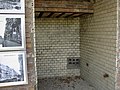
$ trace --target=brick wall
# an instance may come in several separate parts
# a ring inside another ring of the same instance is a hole
[[[80,29],[79,24],[79,20],[78,18],[74,19],[70,19],[56,18],[48,18],[38,19],[37,17],[36,22],[36,48],[37,64],[37,68],[38,78],[45,77],[62,76],[80,75],[80,70],[78,69],[67,69],[67,58],[70,57],[80,57],[80,38],[79,31]]]
[[[116,73],[116,83],[117,81],[116,85],[116,89],[114,90],[120,90],[120,0],[117,0],[117,14],[118,12],[117,17],[117,46],[116,44],[117,48],[117,56],[116,60],[117,58],[116,63],[117,63],[116,66],[117,64]]]
[[[34,33],[30,32],[33,30],[34,31],[33,27],[33,23],[34,19],[32,18],[34,18],[33,11],[33,0],[25,0],[26,6],[26,14],[25,12],[26,16],[25,14],[26,17],[25,22],[26,20],[25,24],[26,32],[26,41],[27,55],[27,67],[28,73],[27,71],[28,75],[28,84],[27,85],[15,86],[7,87],[3,87],[1,88],[0,86],[0,90],[35,90],[36,79],[35,70],[34,54],[33,50],[34,46],[32,46],[33,44],[32,45],[33,42],[31,41],[34,41],[32,36],[33,36]]]
[[[117,16],[117,11],[116,13],[117,7],[117,0],[96,0],[96,2],[94,6],[94,14],[92,15],[83,15],[80,19],[80,24],[81,28],[80,33],[81,38],[80,39],[81,60],[81,69],[80,67],[81,72],[81,76],[92,85],[96,87],[96,90],[115,90],[115,80],[116,62],[116,34]],[[105,78],[104,75],[107,74],[110,76]]]

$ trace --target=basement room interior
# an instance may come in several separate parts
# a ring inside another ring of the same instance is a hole
[[[115,12],[116,7],[114,4],[113,0],[110,1],[106,0],[102,1],[98,0],[36,0],[35,3],[35,37],[36,45],[35,43],[36,49],[36,57],[37,79],[37,89],[35,90],[115,90],[115,81],[116,61],[115,63],[116,57],[116,20],[115,22],[116,16],[115,17],[116,11]]]

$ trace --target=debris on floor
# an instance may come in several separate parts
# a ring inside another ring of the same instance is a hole
[[[48,78],[38,79],[38,90],[95,90],[94,87],[91,86],[86,82],[79,77],[81,76],[76,76],[74,77],[60,77]]]

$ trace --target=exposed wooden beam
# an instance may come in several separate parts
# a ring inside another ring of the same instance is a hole
[[[62,13],[55,17],[58,18],[65,14],[65,12]]]
[[[60,17],[62,18],[66,18],[72,15],[74,13],[65,13],[65,14]]]
[[[38,12],[40,11],[45,12],[66,12],[71,13],[69,12],[73,13],[71,12],[76,13],[93,13],[94,11],[95,10],[83,9],[76,9],[72,8],[74,9],[62,8],[36,8],[35,11]]]
[[[48,18],[50,18],[54,13],[55,12],[51,12],[47,17]]]
[[[78,13],[71,16],[75,18],[76,17],[81,17],[79,16],[83,15],[83,13]]]
[[[40,12],[38,18],[41,18],[44,12]]]
[[[51,17],[55,18],[61,14],[63,13],[55,13],[50,17],[53,18]]]
[[[46,18],[52,13],[48,12],[44,12],[42,16],[42,18]]]
[[[38,0],[40,1],[36,1],[35,4],[35,10],[36,12],[40,11],[45,12],[76,12],[80,13],[78,12],[89,13],[93,13],[93,3],[89,2],[83,2],[73,1],[75,0],[71,1],[66,1],[68,0],[64,1],[44,1]]]
[[[35,8],[45,8],[49,7],[54,8],[83,8],[81,9],[85,8],[83,9],[88,8],[93,9],[93,4],[91,2],[87,2],[73,1],[75,0],[71,1],[66,1],[68,0],[64,1],[66,0],[60,1],[56,0],[58,1],[53,0],[55,1],[50,0],[52,1],[46,1],[38,0],[40,1],[36,1],[35,4]]]

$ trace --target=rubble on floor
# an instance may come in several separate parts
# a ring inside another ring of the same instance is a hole
[[[74,77],[60,77],[48,78],[38,79],[38,90],[95,90],[94,87],[91,86],[86,82],[79,77],[81,76],[76,76]]]

